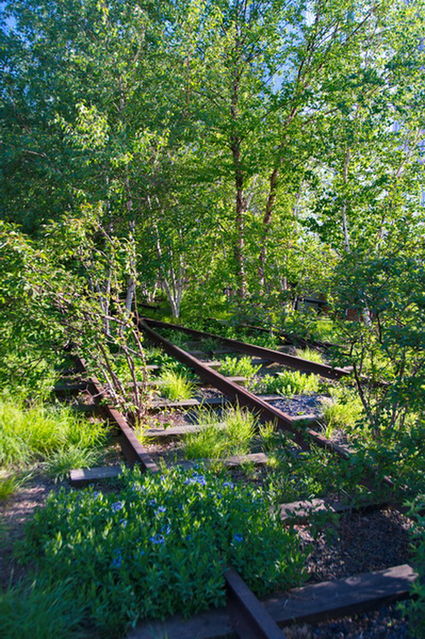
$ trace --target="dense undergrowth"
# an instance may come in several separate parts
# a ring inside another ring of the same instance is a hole
[[[69,595],[85,610],[86,622],[101,632],[102,636],[115,637],[126,628],[145,618],[164,618],[176,612],[187,616],[211,606],[223,605],[225,598],[223,570],[228,564],[234,566],[258,595],[262,596],[275,589],[293,586],[302,582],[304,555],[300,550],[295,532],[282,527],[278,515],[270,511],[270,501],[265,493],[249,486],[236,486],[226,477],[200,467],[195,470],[163,470],[161,474],[141,476],[138,471],[126,471],[120,479],[118,492],[104,494],[88,489],[77,493],[63,490],[50,496],[44,509],[37,512],[29,525],[19,555],[22,562],[36,563],[38,578],[49,585],[61,583],[66,585]],[[4,598],[2,606],[6,613],[6,624],[14,612],[10,604],[13,591]]]

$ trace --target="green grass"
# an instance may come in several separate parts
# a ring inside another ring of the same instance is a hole
[[[324,364],[325,362],[322,354],[319,350],[308,348],[303,349],[296,349],[296,356],[313,362]]]
[[[274,376],[268,375],[254,381],[251,389],[258,393],[271,394],[279,394],[287,396],[315,393],[319,391],[320,383],[320,378],[316,375],[304,374],[298,371],[283,371]]]
[[[227,376],[239,376],[248,378],[252,378],[260,370],[261,366],[255,366],[253,365],[250,357],[241,357],[243,358],[231,357],[230,356],[223,359],[222,363],[219,369],[220,373]]]
[[[162,396],[170,400],[180,400],[191,399],[195,392],[195,386],[193,382],[189,380],[186,376],[173,370],[165,370],[159,377],[160,383],[159,390]]]
[[[9,587],[6,591],[0,593],[0,635],[6,639],[81,639],[90,635],[82,632],[80,624],[83,614],[83,607],[75,606],[69,593],[69,588],[64,584],[46,585],[35,582],[31,584],[21,584]]]
[[[22,401],[13,402],[9,399],[0,399],[0,465],[5,466],[26,465],[36,462],[45,462],[52,463],[65,456],[66,451],[74,451],[75,458],[77,449],[83,456],[83,452],[96,450],[105,440],[107,431],[104,425],[99,423],[89,423],[84,418],[77,416],[69,407],[58,405],[46,405],[39,403],[28,406]]]
[[[188,459],[222,459],[234,455],[243,455],[249,452],[251,441],[255,435],[256,419],[254,415],[248,411],[239,407],[228,407],[222,412],[221,421],[225,424],[225,428],[218,428],[217,423],[217,415],[208,410],[209,416],[203,417],[202,411],[199,415],[199,423],[206,424],[205,428],[198,433],[187,435],[184,440],[185,454]]]

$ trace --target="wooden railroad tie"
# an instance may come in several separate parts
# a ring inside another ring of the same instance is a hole
[[[386,603],[390,603],[407,598],[411,587],[417,576],[412,567],[406,564],[373,572],[360,574],[344,578],[292,589],[283,595],[268,598],[261,603],[274,622],[281,627],[304,623],[312,623],[342,617],[360,612],[377,608]],[[235,629],[230,606],[221,609],[212,610],[196,615],[188,620],[177,615],[164,622],[143,623],[130,632],[127,639],[154,639],[165,636],[170,639],[226,639],[231,636]]]

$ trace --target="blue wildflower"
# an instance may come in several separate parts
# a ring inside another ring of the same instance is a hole
[[[166,511],[166,507],[164,506],[159,506],[156,511],[156,514],[161,513],[167,512]]]
[[[94,491],[93,495],[95,499],[96,498],[97,498],[101,496],[103,494],[99,491]]]
[[[223,487],[225,487],[234,488],[234,484],[232,482],[228,481],[227,481],[223,483]]]
[[[163,535],[158,534],[151,537],[150,536],[150,541],[155,544],[163,544],[165,541],[165,539]]]
[[[114,502],[111,507],[113,511],[113,512],[117,512],[122,509],[124,505],[123,502]]]
[[[128,519],[121,519],[119,523],[124,527],[126,527],[127,523],[128,523],[127,520]]]
[[[155,499],[151,499],[153,500],[149,500],[148,504],[151,506],[156,506],[156,502],[157,503]]]
[[[235,534],[233,537],[233,542],[235,543],[239,543],[243,542],[243,536],[239,534]]]
[[[198,474],[186,479],[184,483],[187,484],[192,484],[197,483],[201,485],[206,485],[206,481],[204,476],[200,474]]]
[[[170,525],[166,525],[161,528],[161,532],[168,535],[171,531],[171,527]]]
[[[114,568],[120,568],[122,564],[123,560],[122,556],[121,551],[122,550],[118,549],[114,551],[114,556],[111,563],[111,567]]]

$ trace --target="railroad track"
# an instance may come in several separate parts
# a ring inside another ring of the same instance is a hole
[[[175,619],[135,629],[128,639],[153,639],[165,632],[168,639],[217,639],[233,633],[242,638],[282,639],[285,635],[281,627],[302,622],[315,622],[359,612],[407,597],[412,583],[417,576],[411,566],[404,564],[373,572],[297,588],[283,595],[260,602],[235,570],[230,567],[224,573],[228,594],[228,604],[225,609],[206,612],[188,620]],[[277,428],[284,430],[302,450],[307,450],[313,443],[347,460],[351,455],[349,448],[335,444],[308,425],[300,427],[299,420],[281,411],[264,398],[254,394],[234,379],[230,379],[215,370],[217,361],[205,362],[195,355],[177,346],[157,332],[153,328],[170,328],[198,338],[220,338],[211,334],[153,320],[143,319],[140,326],[150,341],[193,370],[201,380],[220,391],[227,400],[253,410],[261,421],[273,422]],[[146,472],[159,472],[159,466],[147,447],[141,444],[124,415],[108,404],[108,396],[99,381],[90,374],[83,359],[76,358],[77,369],[85,378],[85,389],[96,409],[118,432],[122,452],[127,464],[140,466]],[[280,511],[283,525],[308,521],[313,513],[323,512],[341,513],[377,509],[388,503],[369,496],[362,502],[339,501],[325,498],[281,504]],[[263,362],[275,362],[308,373],[315,373],[334,380],[347,375],[347,371],[308,361],[276,351],[221,337],[223,343],[238,352],[246,353]],[[121,466],[71,470],[71,484],[76,487],[116,477],[121,471]],[[150,429],[145,435],[156,439],[181,437],[202,427],[196,425]],[[229,465],[237,466],[247,461],[262,464],[267,464],[267,456],[257,454],[257,459],[244,457],[222,460]],[[159,409],[170,407],[165,402]],[[81,390],[81,384],[76,384],[76,390]],[[392,485],[388,478],[387,486]]]

